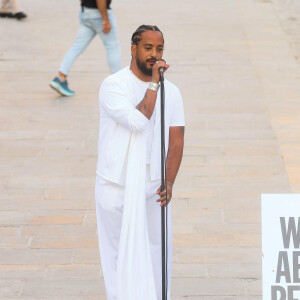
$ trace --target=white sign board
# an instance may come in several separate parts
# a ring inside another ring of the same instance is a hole
[[[262,194],[262,253],[263,257],[262,261],[263,281],[263,300],[300,300],[300,194]]]

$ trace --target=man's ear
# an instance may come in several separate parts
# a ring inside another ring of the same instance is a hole
[[[135,45],[131,45],[131,53],[132,57],[136,57],[137,45],[133,44]]]

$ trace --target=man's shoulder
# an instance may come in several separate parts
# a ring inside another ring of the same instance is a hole
[[[105,78],[102,84],[114,84],[118,85],[126,82],[127,79],[128,81],[129,70],[129,66],[128,66],[124,68],[115,73],[112,74]]]

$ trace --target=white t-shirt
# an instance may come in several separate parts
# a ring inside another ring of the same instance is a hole
[[[160,94],[158,90],[156,102],[153,114],[149,121],[140,111],[136,109],[137,104],[143,100],[149,83],[142,81],[135,76],[128,66],[106,78],[101,85],[99,94],[100,114],[100,129],[98,147],[98,154],[97,175],[116,183],[125,184],[126,163],[128,148],[131,132],[143,132],[147,139],[147,163],[150,163],[151,180],[156,180],[160,179]],[[169,139],[169,127],[174,126],[185,126],[183,105],[181,96],[177,87],[165,79],[165,145],[167,154]]]

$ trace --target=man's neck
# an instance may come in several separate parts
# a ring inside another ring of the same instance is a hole
[[[145,75],[145,74],[141,72],[139,68],[137,66],[135,61],[133,60],[132,59],[130,66],[130,70],[133,72],[136,77],[145,82],[150,82],[152,78],[152,76]]]

